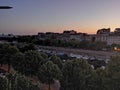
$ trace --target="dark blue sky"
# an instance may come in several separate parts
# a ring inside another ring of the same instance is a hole
[[[8,5],[13,7],[13,9],[9,10],[0,10],[0,33],[4,33],[23,34],[37,34],[37,32],[44,32],[48,31],[55,32],[61,32],[64,30],[69,29],[73,29],[79,32],[94,33],[95,33],[97,29],[104,28],[108,28],[110,27],[112,29],[119,27],[120,27],[120,14],[119,10],[120,6],[120,0],[0,0],[0,5]]]

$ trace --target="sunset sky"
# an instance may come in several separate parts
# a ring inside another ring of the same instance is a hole
[[[92,34],[96,33],[97,30],[103,28],[111,28],[112,32],[115,28],[120,28],[120,0],[0,0],[0,6],[5,5],[12,6],[13,8],[14,9],[4,10],[0,9],[0,33],[4,33],[9,34],[7,33],[18,34],[36,34],[39,32],[63,32],[63,30],[75,30],[78,32],[83,32],[87,33]]]

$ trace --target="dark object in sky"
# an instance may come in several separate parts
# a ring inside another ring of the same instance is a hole
[[[10,9],[14,7],[6,6],[0,6],[0,9]]]

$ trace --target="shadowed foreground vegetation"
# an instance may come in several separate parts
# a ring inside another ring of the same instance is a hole
[[[120,90],[120,56],[115,57],[111,57],[111,59],[110,61],[105,68],[106,69],[101,68],[97,68],[95,71],[88,62],[84,60],[77,60],[77,59],[62,61],[59,57],[55,56],[52,56],[48,57],[45,53],[39,52],[35,50],[29,50],[24,52],[20,52],[20,50],[14,46],[12,46],[8,44],[0,44],[0,63],[2,68],[2,65],[6,64],[8,65],[8,69],[5,74],[4,76],[0,76],[0,90],[43,90],[42,84],[48,84],[48,89],[50,90],[51,85],[57,80],[60,82],[60,90]],[[32,77],[36,76],[38,79],[39,83],[34,83],[27,78],[28,76],[32,78]],[[14,68],[15,72],[14,73],[10,73],[11,67]],[[3,73],[2,70],[0,74]]]

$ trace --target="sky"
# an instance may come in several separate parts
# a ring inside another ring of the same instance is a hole
[[[82,32],[91,34],[95,34],[98,29],[105,28],[111,28],[111,31],[114,31],[115,28],[120,28],[120,0],[0,0],[0,6],[4,5],[8,6],[12,6],[13,8],[8,10],[4,10],[0,9],[0,33],[4,33],[9,34],[7,33],[18,34],[36,34],[39,32],[57,32],[62,33],[64,29],[65,30],[74,30],[78,32]]]

